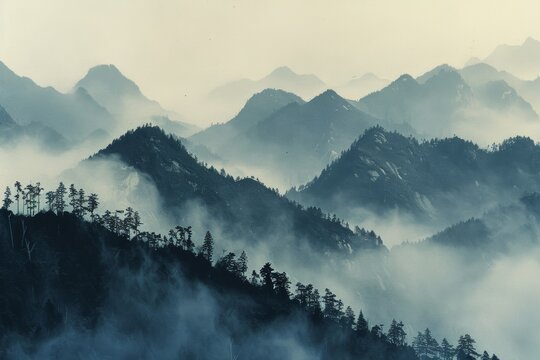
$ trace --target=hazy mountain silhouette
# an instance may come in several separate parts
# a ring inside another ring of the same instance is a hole
[[[534,39],[529,37],[520,45],[500,45],[489,55],[482,61],[488,63],[498,69],[505,70],[522,78],[530,80],[537,78],[540,74],[540,41]]]
[[[358,108],[390,123],[403,122],[410,124],[417,132],[424,136],[433,137],[447,136],[455,133],[455,126],[461,122],[466,122],[470,120],[483,120],[488,121],[494,117],[506,116],[509,120],[513,117],[518,117],[528,119],[537,119],[537,115],[529,104],[523,99],[508,84],[498,83],[483,84],[478,87],[471,87],[464,79],[458,71],[447,65],[441,65],[415,79],[408,75],[403,75],[383,89],[361,99],[356,103]],[[489,78],[485,75],[477,75],[476,79],[484,77]],[[467,76],[475,80],[468,70]]]
[[[79,91],[69,94],[63,94],[50,87],[41,87],[28,78],[17,75],[0,61],[0,102],[20,125],[26,125],[32,123],[40,123],[71,139],[81,139],[98,128],[109,129],[113,121],[112,116],[90,96],[85,91]]]
[[[305,103],[302,99],[296,95],[282,90],[266,89],[251,97],[236,116],[226,123],[213,125],[206,129],[199,132],[191,137],[192,141],[203,144],[212,149],[216,150],[220,150],[223,145],[227,145],[233,138],[241,134],[251,127],[256,125],[274,112],[287,105],[293,103]]]
[[[32,145],[36,145],[42,149],[55,151],[67,149],[70,144],[64,137],[54,130],[40,123],[33,122],[25,125],[20,125],[15,122],[4,108],[0,105],[0,148],[5,147],[13,147],[18,145],[27,146],[29,141]]]
[[[390,81],[386,79],[382,79],[378,77],[372,73],[367,73],[351,80],[341,86],[339,86],[336,90],[346,98],[357,99],[365,96],[375,91],[379,90],[388,85]]]
[[[158,102],[151,100],[144,96],[139,87],[131,80],[126,77],[119,71],[117,67],[112,65],[99,65],[92,68],[87,73],[74,87],[75,91],[81,89],[86,90],[90,96],[103,106],[120,121],[127,123],[119,128],[124,131],[133,126],[139,125],[145,122],[152,122],[161,127],[180,136],[188,136],[192,134],[197,130],[196,126],[180,121],[181,116],[171,111],[163,109]]]

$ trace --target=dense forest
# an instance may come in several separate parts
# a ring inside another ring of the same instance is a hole
[[[23,186],[17,181],[13,195],[9,186],[4,193],[3,207],[0,211],[0,289],[0,320],[2,357],[10,358],[44,356],[59,358],[74,358],[88,351],[97,358],[104,354],[90,344],[69,343],[75,339],[65,333],[97,334],[121,323],[121,337],[143,336],[148,344],[163,341],[152,334],[159,319],[150,320],[147,316],[165,312],[173,319],[185,311],[200,312],[203,319],[206,301],[215,302],[218,316],[215,323],[217,340],[184,337],[198,344],[179,341],[175,348],[177,353],[165,355],[158,350],[143,346],[144,358],[148,356],[174,358],[224,358],[221,352],[230,351],[231,358],[288,358],[292,356],[288,345],[275,343],[270,353],[266,353],[274,340],[266,339],[282,324],[300,328],[292,336],[305,352],[322,359],[477,359],[475,341],[467,334],[460,337],[455,348],[445,338],[439,343],[428,329],[416,335],[409,346],[405,324],[394,320],[385,333],[383,324],[370,325],[361,310],[357,317],[351,307],[347,306],[328,288],[322,294],[310,284],[296,283],[293,291],[288,274],[274,269],[268,262],[260,270],[249,273],[247,253],[226,252],[216,257],[214,238],[208,230],[199,245],[194,242],[191,227],[177,226],[164,235],[140,231],[142,223],[137,211],[132,209],[98,212],[99,199],[96,194],[85,195],[84,189],[78,189],[72,184],[68,188],[61,182],[55,191],[46,192],[46,209],[41,207],[41,194],[44,190],[39,183]],[[206,289],[193,308],[177,310],[171,302],[180,305],[193,296],[193,289],[201,287]],[[174,290],[180,287],[192,290],[178,294]],[[121,358],[130,354],[114,349]],[[219,349],[226,338],[229,348]],[[195,318],[189,328],[204,320]],[[498,359],[483,353],[482,359]]]

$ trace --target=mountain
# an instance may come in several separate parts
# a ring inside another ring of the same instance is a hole
[[[205,225],[209,229],[226,233],[232,238],[249,234],[252,241],[265,243],[294,251],[306,245],[304,241],[321,252],[330,251],[346,254],[350,251],[360,251],[367,248],[380,248],[380,241],[373,237],[356,234],[338,222],[328,219],[315,209],[305,210],[269,189],[259,182],[249,178],[235,179],[212,168],[205,168],[191,156],[177,138],[166,134],[159,128],[146,126],[127,133],[116,140],[89,160],[118,159],[152,180],[161,196],[164,207],[177,219],[187,222],[191,213],[202,212],[208,215]],[[271,244],[267,234],[271,234],[276,244]]]
[[[258,80],[242,79],[225,84],[216,88],[209,93],[207,101],[213,106],[220,108],[222,113],[226,115],[233,116],[235,111],[243,105],[253,94],[258,93],[266,89],[279,89],[296,94],[304,98],[311,98],[324,90],[326,86],[323,81],[316,76],[311,74],[297,74],[286,66],[277,68],[266,76]]]
[[[536,175],[540,169],[540,147],[529,138],[517,137],[506,140],[492,150],[485,150],[470,142],[456,137],[419,142],[415,139],[376,127],[368,130],[337,160],[329,166],[317,177],[305,186],[288,192],[287,196],[304,204],[319,206],[328,211],[332,211],[345,218],[350,218],[351,213],[362,208],[383,214],[395,210],[434,224],[447,224],[478,215],[495,204],[500,204],[520,196],[525,192],[538,191],[540,184]]]
[[[406,123],[413,127],[419,135],[427,137],[441,137],[455,134],[462,124],[489,123],[494,117],[500,119],[501,115],[510,122],[516,116],[527,120],[537,119],[537,115],[530,105],[513,89],[507,84],[499,83],[483,84],[479,87],[472,87],[464,80],[459,71],[447,65],[441,65],[414,80],[409,74],[402,76],[383,89],[367,96],[355,103],[358,108],[374,116],[392,123]],[[469,70],[468,77],[473,78]]]
[[[34,145],[36,145],[42,149],[55,151],[66,150],[71,144],[64,137],[54,130],[40,123],[33,122],[25,125],[18,125],[4,108],[0,105],[0,148],[5,147],[13,147],[22,144],[22,146],[26,146],[29,144],[25,141],[29,141]]]
[[[197,133],[190,138],[193,142],[203,144],[212,149],[218,150],[229,142],[235,137],[239,135],[251,127],[254,126],[269,116],[274,112],[289,104],[294,103],[304,104],[304,102],[301,98],[294,94],[282,90],[266,89],[251,97],[236,116],[226,123],[213,125],[208,128]]]
[[[302,183],[313,177],[329,162],[337,157],[341,151],[345,150],[355,138],[367,128],[376,124],[378,120],[360,111],[332,90],[328,90],[306,103],[293,102],[281,108],[236,136],[215,151],[229,161],[239,166],[247,167],[250,173],[266,179],[273,179],[278,178],[281,183],[292,184]]]
[[[381,89],[389,84],[389,80],[379,78],[375,74],[371,73],[367,73],[351,80],[336,89],[338,92],[347,98],[357,99],[365,96],[373,92]]]
[[[149,99],[144,96],[140,89],[134,82],[123,75],[115,65],[99,65],[90,69],[84,77],[78,81],[74,88],[74,91],[83,89],[94,99],[112,114],[124,122],[129,122],[120,128],[122,131],[145,122],[150,121],[180,136],[189,136],[198,130],[196,126],[179,121],[180,115],[162,108],[158,102]]]
[[[39,123],[52,129],[69,139],[80,140],[96,129],[110,129],[113,119],[106,109],[101,106],[83,91],[79,91],[69,94],[63,94],[50,87],[41,87],[28,78],[19,76],[12,71],[0,61],[0,102],[20,125],[26,125],[32,123]]]
[[[500,45],[482,61],[493,66],[498,69],[502,69],[525,79],[534,79],[540,75],[540,42],[530,37],[529,37],[520,45]]]
[[[376,329],[371,332],[366,325],[357,332],[346,321],[341,308],[335,313],[322,312],[319,293],[315,293],[312,286],[299,297],[293,298],[289,291],[290,281],[287,275],[270,267],[267,279],[248,281],[243,270],[238,270],[236,257],[221,256],[215,264],[200,255],[170,243],[157,246],[148,241],[153,235],[143,233],[131,238],[116,233],[95,222],[90,223],[70,213],[40,213],[33,217],[19,216],[0,208],[0,271],[4,276],[0,277],[0,358],[5,359],[38,358],[72,359],[80,357],[97,358],[219,359],[240,354],[247,359],[306,359],[315,357],[322,360],[367,358],[377,360],[419,360],[414,350],[404,343],[394,345]]]
[[[483,63],[479,63],[474,65],[468,66],[460,70],[460,74],[465,80],[469,84],[473,87],[480,87],[485,85],[490,82],[503,81],[513,88],[517,93],[521,97],[533,107],[536,113],[540,113],[540,78],[533,80],[523,80],[505,71],[499,71],[490,65]]]

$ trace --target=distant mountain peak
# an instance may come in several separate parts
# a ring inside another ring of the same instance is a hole
[[[282,66],[273,70],[269,75],[270,76],[282,77],[286,77],[297,76],[298,74],[296,73],[288,67],[286,66]]]
[[[308,102],[309,105],[316,105],[314,104],[320,105],[329,106],[336,105],[334,106],[343,105],[348,108],[352,108],[348,101],[343,98],[339,95],[332,89],[329,89],[318,95]]]
[[[522,46],[525,47],[540,47],[540,41],[537,40],[531,37],[529,37],[523,42]]]
[[[90,68],[84,78],[79,81],[76,85],[76,88],[83,87],[88,90],[92,88],[92,84],[102,84],[102,86],[106,86],[117,92],[137,94],[140,93],[139,87],[131,80],[121,73],[119,69],[114,64],[102,64]]]

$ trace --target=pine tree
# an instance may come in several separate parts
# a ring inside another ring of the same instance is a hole
[[[357,322],[356,323],[356,331],[360,336],[364,336],[368,334],[369,332],[369,325],[367,320],[365,319],[362,311],[360,311]]]
[[[241,278],[244,279],[246,278],[246,275],[245,275],[248,269],[247,262],[247,256],[244,250],[242,252],[238,260],[238,271]]]
[[[278,272],[274,272],[270,275],[272,276],[273,285],[276,295],[280,296],[280,297],[289,299],[291,294],[290,293],[290,281],[287,276],[288,275],[284,272],[280,273]]]
[[[78,212],[77,216],[84,217],[85,215],[87,210],[86,203],[87,202],[84,189],[83,190],[82,188],[78,190],[77,204]]]
[[[200,255],[205,259],[211,263],[212,263],[213,254],[214,250],[214,241],[210,231],[207,231],[202,245],[200,251]]]
[[[8,210],[13,202],[13,201],[11,198],[11,190],[8,185],[4,193],[3,204],[2,208]]]
[[[261,274],[263,288],[270,292],[274,291],[273,290],[273,287],[272,274],[274,270],[269,262],[268,262],[261,268],[260,272],[260,276]]]
[[[55,206],[57,213],[61,213],[65,211],[66,202],[65,204],[65,196],[66,190],[65,186],[62,181],[61,183],[60,181],[58,188],[56,190],[56,194],[55,199],[56,197],[56,202]]]
[[[133,215],[133,221],[132,228],[136,234],[139,234],[139,229],[143,224],[141,221],[139,213],[136,210]]]
[[[260,277],[258,273],[254,270],[253,269],[251,276],[250,283],[255,286],[259,286],[260,284]]]
[[[456,351],[458,360],[463,360],[473,358],[480,355],[476,352],[475,344],[475,340],[468,334],[459,337],[458,344],[456,347]]]
[[[56,193],[52,191],[48,191],[46,194],[46,201],[49,211],[53,211],[55,210],[56,194]]]
[[[442,341],[441,344],[441,349],[440,354],[441,360],[452,360],[454,356],[455,352],[454,348],[453,347],[448,341],[445,337]]]
[[[404,330],[404,325],[400,320],[399,324],[394,318],[393,320],[388,331],[387,338],[389,343],[390,343],[396,346],[404,346],[405,342],[406,334]]]
[[[78,192],[75,187],[74,184],[71,184],[69,188],[68,196],[69,202],[69,204],[72,208],[72,212],[76,215],[78,215],[78,202],[77,204],[78,196]]]
[[[491,360],[500,360],[494,353],[491,358]]]
[[[18,181],[16,181],[14,185],[16,192],[15,199],[17,203],[17,214],[20,214],[19,204],[20,198],[20,196],[22,192],[22,187],[20,182]]]
[[[488,353],[486,352],[488,351],[484,351],[480,359],[483,360],[490,360],[490,357]]]
[[[94,193],[91,193],[88,198],[87,201],[87,210],[90,214],[90,217],[92,221],[95,221],[95,216],[94,214],[98,207],[99,203],[98,199],[98,195]]]
[[[345,313],[343,317],[343,324],[346,329],[353,329],[355,326],[355,315],[351,307],[349,306],[346,307]]]

